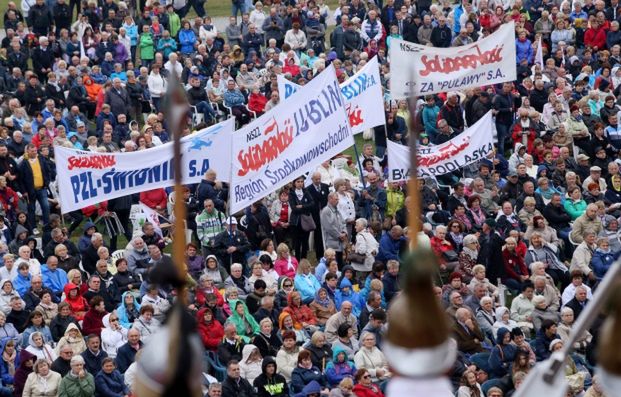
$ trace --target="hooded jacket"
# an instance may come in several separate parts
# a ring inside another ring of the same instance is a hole
[[[506,334],[511,332],[507,328],[502,327],[497,330],[496,345],[492,350],[488,362],[490,369],[490,377],[495,378],[500,378],[507,374],[515,358],[517,351],[517,347],[511,343],[504,344],[503,340]]]
[[[257,392],[258,397],[284,397],[289,396],[289,389],[285,378],[281,375],[277,373],[278,368],[275,360],[272,356],[268,356],[263,359],[261,367],[262,373],[254,380],[253,385]],[[274,365],[274,371],[273,375],[267,375],[267,365]]]
[[[326,367],[325,374],[328,382],[331,387],[336,387],[344,377],[354,377],[357,369],[353,362],[348,360],[346,351],[338,346],[334,348],[333,355],[333,359]],[[339,361],[338,357],[340,354],[344,355],[343,361]]]
[[[357,319],[360,315],[362,306],[363,302],[362,302],[358,293],[354,291],[350,280],[345,277],[340,281],[338,289],[335,294],[335,302],[337,310],[339,310],[343,302],[348,301],[352,304],[352,313]],[[346,293],[344,290],[345,288],[350,288]]]
[[[61,350],[65,345],[69,345],[72,349],[74,355],[78,355],[85,351],[87,347],[82,334],[80,330],[77,325],[73,323],[69,323],[64,333],[64,335],[59,341],[56,347],[56,353],[59,354]],[[78,334],[76,337],[70,337],[70,330],[76,330]]]
[[[28,375],[33,372],[32,367],[28,367],[26,364],[27,361],[32,361],[37,358],[35,355],[24,349],[20,351],[19,358],[20,364],[18,369],[16,371],[14,378],[14,396],[22,396],[24,386],[26,382]]]
[[[119,317],[120,324],[127,329],[131,328],[135,319],[139,317],[139,313],[141,306],[134,298],[133,310],[128,309],[125,303],[125,298],[129,293],[131,296],[131,292],[126,292],[122,294],[120,303],[116,310]]]
[[[15,345],[15,356],[14,361],[10,363],[4,360],[3,356],[0,356],[0,376],[2,380],[2,385],[12,385],[14,382],[14,378],[20,365],[20,359],[21,355],[17,350],[17,345]],[[2,339],[0,342],[0,354],[3,355],[8,341],[10,339]]]
[[[251,385],[257,377],[262,374],[262,359],[258,361],[249,362],[249,358],[255,350],[258,351],[258,349],[255,345],[251,344],[246,344],[242,350],[242,358],[239,363],[240,367],[241,376],[246,379]]]
[[[83,319],[86,312],[89,308],[88,303],[84,297],[79,294],[79,287],[72,283],[67,283],[64,288],[65,301],[70,305],[73,316],[79,321]],[[78,294],[74,297],[69,296],[72,290],[77,290]]]
[[[209,307],[200,309],[196,315],[197,329],[205,348],[210,351],[216,351],[224,335],[223,327],[218,320],[216,320],[212,313],[212,320],[209,324],[205,323],[204,318],[206,312],[212,312]]]
[[[293,325],[296,330],[301,330],[303,327],[303,323],[305,323],[313,325],[317,324],[317,320],[311,309],[301,301],[298,307],[294,304],[292,299],[294,295],[294,291],[287,296],[287,305],[282,312],[290,314],[293,321]],[[295,295],[300,295],[299,291],[295,291]]]
[[[108,355],[108,357],[115,358],[117,354],[118,349],[126,343],[127,343],[127,337],[128,329],[121,326],[119,330],[115,330],[111,327],[110,318],[111,314],[109,313],[104,316],[102,320],[104,327],[101,332],[101,340],[102,348]]]
[[[51,270],[45,263],[41,268],[41,273],[43,280],[44,286],[50,289],[55,293],[59,295],[63,290],[64,287],[69,281],[67,277],[67,273],[63,269],[57,268],[55,270]]]

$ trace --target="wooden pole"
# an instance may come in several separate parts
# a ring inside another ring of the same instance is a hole
[[[414,100],[414,105],[410,104],[410,134],[409,138],[410,158],[410,177],[408,181],[408,194],[410,197],[410,203],[408,209],[408,232],[410,240],[410,246],[413,251],[418,247],[418,232],[422,229],[421,220],[421,203],[417,170],[418,165],[417,160],[418,132],[415,125],[414,120],[416,110],[416,97],[410,95],[410,100]]]

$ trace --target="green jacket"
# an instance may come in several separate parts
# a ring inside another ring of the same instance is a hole
[[[176,38],[178,33],[181,28],[181,23],[180,18],[178,14],[173,12],[172,14],[166,14],[168,15],[169,23],[169,30],[171,37]]]
[[[167,38],[169,39],[161,38],[159,40],[157,46],[157,50],[158,52],[162,52],[164,59],[168,59],[169,55],[177,50],[177,44],[175,40],[171,37]]]
[[[234,302],[229,302],[231,306],[231,310],[232,314],[227,321],[229,321],[235,325],[237,332],[237,334],[241,336],[245,343],[250,343],[255,335],[260,332],[260,327],[254,318],[249,312],[246,306],[242,301],[244,308],[244,319],[236,312],[235,307],[237,300]],[[249,332],[248,327],[252,330]]]
[[[197,225],[197,234],[202,246],[209,247],[214,238],[220,233],[225,230],[222,223],[226,219],[226,215],[215,209],[213,211],[210,215],[204,210],[196,216],[195,220]]]
[[[155,48],[154,41],[153,37],[151,33],[142,33],[139,38],[139,42],[138,44],[140,51],[140,58],[144,60],[154,60]]]
[[[61,380],[59,390],[59,397],[92,397],[95,393],[95,384],[93,375],[89,373],[82,379],[72,376],[70,372]]]

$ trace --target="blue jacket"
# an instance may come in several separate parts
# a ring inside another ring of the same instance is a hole
[[[0,359],[0,376],[3,385],[12,385],[14,382],[14,376],[9,374],[9,370],[8,365],[4,359]],[[7,341],[11,339],[7,338],[3,338],[0,342],[0,354],[3,354],[6,346]],[[20,362],[20,355],[16,353],[14,365],[15,369],[19,368]],[[17,346],[14,347],[17,349]]]
[[[129,25],[123,24],[123,26],[126,30],[126,34],[130,39],[131,46],[135,46],[137,45],[138,37],[138,28],[136,24]]]
[[[102,369],[95,377],[96,397],[122,397],[128,394],[129,390],[125,384],[123,377],[119,371],[115,370],[110,374],[105,374]]]
[[[320,394],[321,390],[321,386],[317,381],[313,380],[312,380],[301,390],[302,391],[298,393],[293,397],[306,397],[312,394]]]
[[[30,325],[23,331],[22,336],[22,347],[24,348],[28,347],[31,341],[30,340],[31,335],[36,332],[40,332],[43,336],[44,342],[47,343],[53,343],[53,339],[50,328],[46,324],[42,327],[35,327],[34,325]]]
[[[53,271],[48,268],[47,264],[41,266],[41,272],[44,286],[50,289],[55,293],[62,292],[64,287],[69,281],[65,270],[58,268]]]
[[[425,105],[422,110],[422,121],[424,126],[425,132],[429,135],[434,136],[438,134],[437,127],[437,120],[440,109],[437,105],[431,106],[427,106]]]
[[[518,39],[515,40],[516,48],[516,64],[520,64],[523,59],[527,60],[529,64],[532,62],[533,56],[533,50],[531,41],[527,39],[523,42]]]
[[[356,368],[354,363],[347,360],[347,354],[342,348],[337,346],[333,352],[333,360],[328,363],[326,367],[325,374],[329,384],[331,387],[335,387],[346,377],[351,377],[353,378],[356,372]],[[338,354],[342,354],[345,356],[342,362],[338,361]]]
[[[13,280],[13,284],[14,288],[20,295],[23,298],[30,288],[31,282],[31,277],[29,273],[27,276],[20,275],[19,271],[17,277]]]
[[[552,338],[548,338],[545,333],[542,327],[537,333],[536,338],[532,344],[533,349],[535,353],[537,361],[542,361],[547,359],[550,357],[551,353],[549,349],[551,342],[556,339],[561,339],[556,333]]]
[[[493,348],[488,360],[489,368],[490,366],[490,378],[500,378],[507,374],[515,358],[517,351],[517,347],[511,343],[507,344],[503,344],[503,339],[506,334],[510,332],[507,328],[501,327],[497,332],[497,345]]]
[[[314,366],[310,369],[303,368],[298,366],[292,372],[290,385],[293,392],[300,393],[303,391],[314,382],[323,386],[327,385],[325,379],[321,372],[318,368]],[[298,394],[305,397],[308,394]]]
[[[302,301],[305,302],[311,301],[314,299],[315,293],[321,286],[319,282],[315,276],[311,273],[307,274],[309,275],[297,274],[294,279],[294,284],[295,288],[301,295]]]
[[[125,328],[128,329],[132,327],[133,323],[129,318],[125,301],[125,296],[132,293],[129,291],[127,291],[122,294],[120,303],[116,309],[120,324]],[[136,313],[139,313],[141,306],[135,299],[134,301],[134,306]]]
[[[614,254],[610,252],[606,253],[596,249],[592,257],[591,262],[591,266],[598,280],[602,280],[606,273],[613,263],[615,258]]]
[[[87,230],[94,227],[96,231],[97,229],[94,223],[90,221],[87,221],[84,225],[83,230],[83,234],[80,238],[78,242],[78,249],[80,253],[80,254],[84,254],[91,242],[91,237],[86,234]]]
[[[385,263],[389,260],[399,260],[400,249],[402,242],[406,240],[403,236],[397,240],[394,240],[389,232],[385,232],[380,239],[379,246],[378,255],[376,256],[376,260],[381,261]]]
[[[339,310],[343,302],[348,301],[352,304],[352,313],[357,319],[360,315],[363,303],[359,294],[353,290],[351,282],[347,278],[343,277],[335,294],[335,303],[337,310]],[[347,292],[344,291],[345,288],[349,288]]]
[[[180,51],[184,54],[191,54],[194,50],[193,46],[196,41],[196,35],[192,29],[181,29],[179,32]]]

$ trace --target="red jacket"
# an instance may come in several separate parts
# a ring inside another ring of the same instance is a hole
[[[103,317],[109,313],[105,312],[100,312],[96,310],[91,308],[84,316],[82,326],[82,332],[86,335],[95,334],[100,335],[103,328]]]
[[[293,321],[293,325],[295,329],[300,330],[303,328],[302,323],[315,324],[318,322],[312,310],[306,305],[300,303],[300,306],[294,306],[294,303],[291,301],[295,293],[300,296],[298,292],[290,293],[287,298],[288,305],[283,309],[283,313],[289,313]]]
[[[149,207],[155,210],[157,206],[163,209],[167,208],[167,194],[163,188],[158,188],[160,189],[156,189],[143,192],[140,193],[140,201]]]
[[[378,386],[372,383],[370,388],[364,386],[360,384],[356,384],[353,388],[353,392],[356,397],[385,397]]]
[[[214,317],[211,322],[212,323],[206,324],[204,320],[204,313],[211,310],[207,308],[204,308],[199,310],[196,316],[197,321],[198,325],[198,331],[202,341],[206,349],[211,351],[215,351],[224,336],[224,332],[223,327]]]
[[[438,237],[434,236],[430,239],[432,249],[436,255],[440,264],[445,264],[446,260],[443,255],[443,252],[454,250],[454,248],[449,241],[448,244],[444,243]]]
[[[4,190],[0,190],[0,203],[5,211],[5,212],[9,212],[13,213],[18,209],[19,197],[14,190],[7,186]]]
[[[263,113],[265,110],[265,106],[267,102],[267,98],[263,95],[259,93],[259,94],[252,93],[249,97],[248,104],[248,108],[252,111],[258,113]]]
[[[514,125],[512,131],[512,137],[514,144],[519,143],[523,143],[523,135],[522,137],[523,128],[518,119]],[[537,138],[537,134],[533,128],[529,128],[527,135],[527,153],[533,153],[534,148],[533,147],[534,140]]]
[[[506,249],[502,251],[504,268],[506,274],[506,278],[516,280],[521,282],[520,276],[528,276],[529,274],[528,270],[525,264],[524,257],[515,251],[511,252]]]
[[[196,295],[195,299],[199,306],[204,306],[206,301],[206,296],[207,294],[203,288],[197,287],[196,290]],[[217,306],[222,307],[224,304],[224,300],[221,294],[217,288],[213,288],[213,291],[209,292],[215,295],[217,300]]]
[[[584,45],[595,48],[596,46],[598,50],[606,49],[606,33],[603,27],[598,27],[597,29],[589,28],[585,31],[584,38]]]
[[[70,282],[64,286],[65,301],[70,305],[72,314],[78,321],[83,320],[85,313],[89,308],[88,303],[85,298],[81,294],[80,287]],[[74,289],[78,289],[78,295],[74,298],[70,298],[70,291]]]

